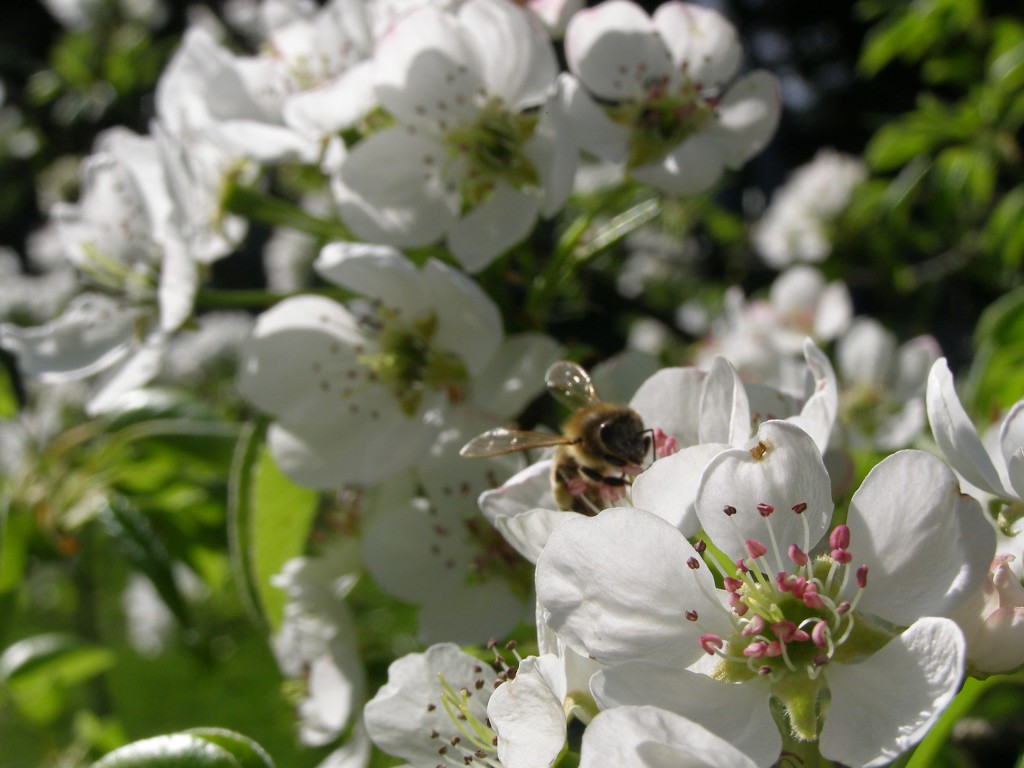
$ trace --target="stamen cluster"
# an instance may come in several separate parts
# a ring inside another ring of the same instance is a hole
[[[786,557],[790,566],[786,570],[770,521],[768,525],[769,543],[775,557],[775,569],[768,560],[769,545],[753,538],[745,542],[746,557],[737,560],[733,574],[722,574],[734,631],[728,639],[713,633],[702,634],[699,642],[706,653],[720,655],[734,675],[733,664],[740,664],[752,673],[778,681],[788,674],[802,674],[813,680],[850,637],[856,622],[854,610],[867,583],[867,566],[860,566],[856,571],[857,594],[852,601],[842,599],[850,574],[850,531],[846,525],[837,526],[829,536],[830,553],[812,560],[807,553],[811,546],[810,531],[805,520],[803,542],[789,544]],[[757,511],[768,522],[776,510],[771,504],[757,504]],[[791,508],[790,513],[802,516],[808,504],[798,503]],[[731,517],[737,511],[728,505],[722,512]],[[692,621],[700,621],[695,611],[686,615]],[[694,557],[689,567],[699,568],[701,563]],[[703,552],[706,546],[700,541],[698,551]]]

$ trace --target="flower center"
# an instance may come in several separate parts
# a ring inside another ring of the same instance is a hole
[[[738,682],[758,676],[770,679],[773,695],[783,703],[795,736],[806,741],[818,738],[818,698],[824,687],[821,672],[832,661],[846,662],[875,653],[894,635],[869,623],[855,610],[867,585],[867,565],[853,568],[850,550],[850,532],[846,525],[837,526],[829,536],[830,553],[811,559],[806,553],[812,543],[804,517],[804,535],[802,544],[790,543],[786,555],[791,566],[786,570],[773,569],[767,556],[770,548],[774,551],[776,563],[783,564],[776,538],[768,521],[769,545],[750,538],[745,545],[747,557],[737,560],[735,573],[722,578],[734,631],[725,637],[712,633],[701,635],[700,642],[704,651],[722,658],[714,676],[725,681]],[[770,504],[758,504],[758,512],[767,520],[775,511]],[[852,600],[842,598],[852,577],[856,583],[856,593]],[[791,511],[801,516],[808,505],[795,504]],[[700,619],[693,610],[686,615],[692,622]],[[731,516],[737,510],[728,506],[722,511]],[[690,568],[700,567],[700,562],[694,559]]]
[[[630,129],[629,152],[627,160],[628,167],[634,168],[660,161],[673,149],[691,136],[702,130],[715,113],[716,100],[703,97],[700,85],[684,77],[678,88],[670,91],[667,78],[663,78],[648,86],[645,96],[642,101],[625,103],[612,108],[610,112],[612,119]]]
[[[482,106],[473,122],[451,129],[445,134],[444,142],[452,157],[461,159],[466,164],[461,191],[464,201],[471,207],[481,204],[490,196],[498,182],[503,182],[520,191],[529,191],[539,188],[540,182],[536,168],[524,152],[525,145],[533,136],[538,120],[535,115],[508,112],[500,98],[492,98]]]
[[[358,355],[358,362],[370,370],[373,379],[391,391],[404,414],[411,416],[416,413],[425,393],[430,390],[443,391],[451,402],[458,402],[465,398],[469,375],[460,358],[452,352],[435,348],[432,343],[437,327],[436,314],[430,313],[406,323],[398,311],[375,301],[371,306],[370,311],[360,317],[360,323],[368,333],[375,334],[378,345],[372,352],[364,352]]]

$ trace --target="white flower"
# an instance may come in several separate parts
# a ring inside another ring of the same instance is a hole
[[[454,14],[427,7],[400,20],[378,44],[374,60],[374,82],[379,103],[396,118],[398,125],[376,132],[355,145],[343,160],[334,187],[343,221],[362,239],[404,247],[426,246],[444,238],[448,249],[468,271],[478,271],[531,232],[539,215],[550,216],[559,210],[569,196],[577,157],[556,94],[557,63],[549,41],[534,29],[522,10],[503,0],[469,0]]]
[[[324,297],[309,295],[287,299],[261,315],[243,353],[238,386],[244,398],[276,419],[268,433],[268,446],[281,469],[298,483],[316,488],[335,488],[346,482],[371,484],[414,466],[437,438],[445,411],[467,396],[471,379],[485,370],[502,340],[501,320],[496,306],[477,285],[460,273],[431,259],[420,270],[391,248],[337,243],[324,248],[315,268],[324,278],[365,298],[345,306]]]
[[[504,672],[499,676],[490,666],[466,654],[453,644],[432,645],[425,653],[407,655],[390,664],[388,682],[364,708],[365,725],[373,742],[384,751],[408,761],[409,768],[433,768],[439,765],[479,764],[496,768],[546,768],[552,765],[564,746],[566,725],[560,688],[565,687],[555,657],[531,657],[521,662],[512,682],[495,683],[513,677]]]
[[[681,497],[693,493],[697,516],[706,536],[737,567],[723,568],[724,590],[718,590],[699,542],[697,548],[662,518],[637,508],[607,510],[594,518],[575,518],[554,531],[537,564],[537,591],[546,621],[569,647],[612,667],[595,675],[591,688],[600,707],[652,704],[689,718],[724,737],[765,766],[776,760],[782,742],[768,705],[773,697],[786,709],[794,738],[818,741],[823,756],[851,766],[883,765],[920,740],[956,692],[963,672],[964,640],[955,623],[944,617],[960,606],[983,582],[994,548],[994,536],[977,502],[961,494],[954,476],[940,460],[920,451],[900,451],[875,467],[852,499],[847,524],[829,532],[827,555],[809,555],[829,529],[832,507],[829,479],[814,441],[794,425],[772,420],[761,425],[749,447],[724,450],[696,473],[679,453],[661,462],[678,462],[678,473],[641,474],[636,482],[674,483]],[[817,702],[827,688],[831,701],[823,729],[818,727]],[[714,658],[701,665],[702,652]],[[669,499],[670,488],[655,494]]]
[[[573,84],[567,95],[573,124],[581,147],[604,159],[623,164],[633,177],[671,194],[695,194],[711,188],[726,169],[736,169],[764,148],[774,133],[781,111],[776,77],[762,70],[745,75],[729,86],[740,65],[742,53],[735,28],[717,11],[682,2],[666,2],[651,17],[638,5],[628,0],[609,0],[573,15],[566,33],[566,56],[571,71],[580,79],[586,91]],[[599,106],[595,98],[610,106]]]
[[[867,170],[861,159],[844,155],[833,150],[824,149],[819,151],[811,162],[797,168],[783,186],[776,191],[770,205],[756,226],[752,235],[754,247],[768,265],[776,269],[781,269],[796,261],[817,263],[825,260],[831,250],[829,225],[848,206],[854,187],[866,178]]]

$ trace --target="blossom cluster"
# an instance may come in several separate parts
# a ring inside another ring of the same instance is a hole
[[[745,67],[739,33],[724,14],[701,5],[669,0],[651,14],[632,1],[474,0],[263,0],[251,50],[239,51],[222,28],[194,24],[159,80],[148,134],[110,128],[80,166],[80,196],[51,207],[37,277],[4,262],[5,280],[53,282],[49,306],[3,296],[0,346],[14,354],[37,411],[0,431],[10,496],[34,509],[45,507],[35,462],[60,432],[54,392],[98,425],[117,425],[164,388],[200,389],[230,370],[224,421],[252,421],[232,464],[234,504],[258,491],[253,457],[265,452],[283,487],[313,497],[309,539],[252,590],[278,589],[279,611],[262,616],[281,675],[296,681],[296,731],[303,745],[332,748],[323,766],[366,767],[377,749],[422,768],[440,765],[546,768],[571,755],[582,766],[776,766],[785,755],[814,755],[848,766],[881,766],[916,747],[970,676],[1003,674],[1023,666],[1020,518],[1024,503],[1024,400],[1017,401],[991,435],[978,436],[935,337],[904,340],[855,307],[848,285],[803,262],[825,262],[834,222],[867,172],[856,161],[825,153],[791,179],[750,233],[754,250],[781,273],[761,298],[730,287],[686,359],[667,362],[635,349],[586,370],[565,360],[577,352],[530,314],[535,298],[564,285],[588,244],[559,218],[588,194],[586,172],[665,201],[709,194],[769,145],[781,116],[777,76]],[[262,252],[271,289],[255,313],[200,312],[216,266],[259,238],[259,224],[277,225]],[[416,607],[413,637],[387,638],[388,665],[368,665],[357,596],[368,580],[389,600]],[[167,613],[144,613],[157,597],[136,582],[124,601],[147,653],[160,654]],[[560,431],[525,414],[546,408],[546,391],[574,410]],[[253,582],[249,542],[232,540],[239,582]],[[92,487],[71,505],[83,521],[101,504],[102,489]],[[620,240],[641,214],[607,227]],[[291,200],[281,191],[298,177],[309,181]]]

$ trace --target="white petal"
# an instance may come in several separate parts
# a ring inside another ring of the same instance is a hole
[[[688,138],[668,153],[662,161],[631,169],[630,173],[637,180],[655,187],[671,195],[689,195],[707,191],[720,179],[724,168],[723,158],[719,142],[706,133],[699,133]]]
[[[750,408],[745,389],[734,368],[724,357],[716,356],[703,386],[700,403],[699,443],[724,443],[730,445],[740,445],[749,438],[751,430]]]
[[[455,406],[448,409],[435,442],[423,453],[415,471],[425,494],[436,507],[443,507],[447,516],[461,515],[464,520],[472,520],[474,525],[480,523],[481,529],[487,529],[487,524],[477,519],[479,511],[478,499],[483,493],[495,490],[497,486],[511,476],[522,465],[519,457],[512,454],[487,458],[468,458],[458,455],[459,449],[475,436],[495,427],[497,421],[490,415],[469,407]]]
[[[340,747],[329,754],[316,768],[366,768],[371,758],[372,745],[360,719],[355,723],[350,736]]]
[[[132,391],[144,386],[154,379],[160,371],[163,360],[166,354],[168,338],[161,334],[154,334],[147,338],[143,345],[124,361],[89,401],[86,405],[86,412],[90,415],[94,415],[114,412],[123,404],[125,396]]]
[[[564,34],[566,26],[573,15],[584,7],[586,0],[528,0],[526,6],[555,39],[560,39]]]
[[[335,242],[324,246],[313,265],[317,274],[336,285],[353,291],[370,300],[376,300],[393,309],[397,309],[410,318],[422,315],[432,310],[429,293],[423,291],[421,272],[398,250],[389,246],[354,242]]]
[[[485,86],[482,75],[482,64],[462,25],[454,15],[433,7],[425,7],[401,19],[379,41],[374,57],[374,74],[377,96],[384,108],[404,123],[436,129],[441,124],[449,126],[472,121],[476,114],[476,96]]]
[[[648,658],[676,666],[687,666],[703,654],[697,639],[710,627],[727,631],[728,621],[720,612],[722,607],[711,602],[709,596],[715,593],[712,575],[706,566],[691,570],[686,561],[698,557],[692,546],[676,529],[654,515],[638,509],[611,508],[592,518],[576,517],[553,531],[535,569],[537,596],[544,609],[544,620],[572,650],[606,664]],[[701,619],[701,628],[684,618],[687,610],[696,610]]]
[[[305,135],[314,136],[326,136],[354,126],[378,105],[374,87],[372,62],[363,61],[350,68],[339,77],[320,86],[291,95],[283,104],[283,117],[288,124]]]
[[[551,487],[551,460],[543,460],[530,465],[516,474],[500,487],[482,494],[478,501],[481,511],[487,519],[494,523],[501,517],[512,517],[535,508],[557,509]]]
[[[391,664],[388,671],[388,681],[364,708],[365,727],[372,741],[385,752],[408,760],[416,766],[436,764],[440,745],[456,732],[454,723],[441,700],[441,679],[456,692],[464,688],[475,693],[468,701],[469,712],[481,723],[486,717],[486,704],[496,675],[489,666],[462,652],[456,645],[447,643],[429,647],[425,653],[404,656]],[[433,729],[439,733],[440,738],[430,738]]]
[[[585,730],[581,752],[579,768],[606,768],[611,765],[632,768],[755,768],[757,764],[728,741],[717,736],[684,717],[653,707],[620,707],[600,713]]]
[[[532,400],[545,390],[544,377],[549,366],[561,358],[561,346],[551,337],[537,333],[522,333],[505,338],[486,368],[474,378],[471,395],[473,405],[503,418],[511,418],[519,414]]]
[[[574,15],[568,26],[565,39],[565,54],[571,71],[598,97],[613,100],[638,100],[643,98],[648,83],[664,78],[670,81],[676,76],[672,60],[664,41],[655,32],[652,20],[640,6],[625,0],[609,0],[594,7],[583,10]]]
[[[465,31],[467,43],[475,49],[477,59],[482,65],[481,73],[488,94],[499,96],[511,110],[517,111],[538,105],[545,100],[552,91],[558,71],[558,64],[549,38],[529,22],[529,18],[516,4],[501,0],[470,0],[459,8],[458,17]]]
[[[424,601],[419,616],[420,629],[416,639],[424,643],[452,639],[461,644],[483,646],[490,638],[507,636],[515,627],[529,618],[521,597],[506,580],[492,579],[481,583],[472,583],[465,581],[455,584],[439,582],[437,594],[429,601]]]
[[[354,350],[356,346],[369,343],[360,330],[357,321],[346,308],[325,297],[307,295],[286,299],[260,315],[250,338],[242,347],[238,376],[238,390],[247,400],[261,409],[290,422],[311,422],[338,409],[340,392],[344,386],[356,385],[379,391],[380,387],[364,385]]]
[[[576,141],[580,148],[598,157],[614,163],[624,163],[627,157],[629,148],[629,130],[610,119],[601,108],[574,77],[565,74],[561,80],[563,99]]]
[[[804,354],[809,369],[813,377],[814,387],[799,415],[786,419],[798,426],[810,435],[822,454],[826,453],[834,424],[838,414],[839,396],[837,378],[828,357],[809,339],[805,339]]]
[[[496,304],[472,278],[432,258],[424,266],[421,272],[421,290],[430,296],[431,307],[436,313],[438,323],[431,343],[438,348],[453,352],[460,358],[471,376],[475,376],[486,368],[499,348],[503,337],[502,319]]]
[[[653,375],[642,384],[630,402],[630,406],[640,415],[647,426],[659,428],[676,439],[682,447],[698,443],[697,425],[703,381],[706,374],[694,368],[665,368]]]
[[[827,758],[856,768],[886,765],[922,739],[957,692],[963,674],[965,646],[961,632],[954,622],[940,618],[922,618],[878,652],[859,663],[826,667],[825,674],[831,693],[831,702],[820,740],[821,754]]]
[[[983,490],[1003,498],[1013,496],[1004,486],[995,467],[984,448],[972,423],[955,392],[952,375],[944,358],[940,358],[933,365],[928,377],[926,399],[929,420],[936,443],[951,465],[968,481]]]
[[[637,507],[653,513],[675,526],[687,539],[697,535],[701,527],[694,506],[702,473],[712,458],[722,451],[729,449],[731,445],[719,443],[705,443],[687,447],[674,454],[657,460],[634,480],[631,492],[632,503]]]
[[[782,746],[781,735],[772,717],[769,704],[770,688],[766,681],[755,680],[740,684],[729,684],[690,670],[676,669],[645,661],[624,663],[596,673],[591,682],[591,689],[600,710],[623,706],[651,705],[683,716],[725,739],[760,765],[771,765],[777,760]]]
[[[83,294],[73,299],[62,315],[50,323],[32,328],[23,328],[9,324],[0,325],[0,346],[17,355],[20,369],[25,375],[49,383],[60,383],[90,376],[109,367],[126,356],[131,348],[137,312],[120,307],[113,299],[99,294]]]
[[[166,239],[164,245],[164,257],[162,262],[158,296],[160,311],[160,330],[168,333],[176,330],[191,316],[199,284],[198,266],[181,238],[174,236]]]
[[[419,134],[412,134],[401,128],[390,128],[373,134],[356,145],[344,158],[333,188],[344,223],[364,241],[385,243],[399,247],[419,247],[437,242],[457,220],[438,175],[445,158],[445,151],[437,141]]]
[[[769,549],[768,562],[780,570],[789,570],[786,549],[794,542],[807,552],[827,530],[833,509],[830,480],[819,452],[812,439],[798,427],[783,421],[769,421],[762,424],[751,442],[752,450],[741,448],[724,451],[711,460],[704,472],[695,504],[698,517],[710,540],[732,560],[746,558],[745,543],[752,538],[771,547],[768,531],[770,525],[781,552]],[[775,510],[765,519],[758,510],[758,504],[769,504]],[[806,504],[806,509],[799,515],[790,510],[797,504]],[[736,513],[728,516],[723,510],[727,507],[735,508]],[[805,536],[805,523],[809,529],[809,542]]]
[[[903,627],[922,616],[947,615],[984,583],[995,549],[995,535],[977,501],[961,493],[956,477],[940,459],[926,452],[907,450],[891,455],[873,468],[851,500],[847,524],[851,533],[850,551],[855,562],[868,565],[868,583],[858,607]]]
[[[742,48],[735,28],[722,14],[712,9],[685,2],[666,2],[658,7],[653,18],[655,26],[671,53],[675,64],[682,66],[684,75],[694,82],[702,85],[704,92],[717,93],[736,74],[742,59]]]
[[[327,490],[335,489],[346,483],[372,484],[392,477],[410,468],[419,461],[436,436],[436,426],[428,411],[415,418],[406,417],[385,399],[378,403],[371,402],[365,395],[358,401],[359,411],[354,414],[345,409],[336,414],[323,413],[320,420],[293,424],[277,422],[271,425],[267,436],[268,448],[281,470],[300,486]]]
[[[576,516],[575,512],[545,508],[535,508],[509,516],[502,515],[496,518],[493,524],[505,540],[518,552],[532,564],[536,563],[552,532]],[[551,481],[547,479],[548,489]]]
[[[913,338],[901,345],[898,351],[896,377],[891,387],[892,397],[899,401],[904,401],[924,394],[929,372],[932,366],[942,353],[937,341],[931,335],[924,335]]]
[[[727,167],[736,169],[766,146],[775,134],[781,112],[781,100],[778,79],[767,71],[757,70],[737,80],[729,89],[720,102],[716,119],[710,131],[715,137]]]
[[[496,258],[513,246],[523,241],[533,229],[538,216],[542,199],[540,195],[521,192],[503,182],[499,182],[487,200],[469,211],[452,225],[447,234],[447,245],[450,252],[468,272],[475,273],[485,268]]]
[[[880,450],[892,452],[910,446],[924,432],[927,425],[927,416],[923,396],[908,401],[896,412],[886,417],[875,429],[874,440],[875,444]]]
[[[895,336],[874,319],[867,317],[862,317],[855,320],[849,329],[837,344],[837,361],[846,383],[852,385],[859,384],[885,391],[889,383],[894,377],[897,359],[897,346]]]
[[[817,308],[812,329],[815,339],[824,342],[830,341],[840,335],[849,325],[853,316],[852,299],[846,284],[839,280],[828,283],[821,292],[817,302]]]
[[[515,677],[499,686],[491,696],[487,706],[488,717],[498,738],[497,748],[499,761],[504,768],[539,768],[553,765],[565,744],[566,736],[566,717],[562,706],[565,690],[565,672],[561,661],[552,654],[540,657],[529,657],[521,662]]]
[[[388,594],[421,606],[419,617],[419,638],[427,643],[443,637],[464,644],[486,642],[488,638],[504,636],[523,619],[524,607],[513,591],[499,561],[494,567],[495,572],[481,576],[474,563],[487,556],[487,544],[471,532],[461,511],[448,505],[433,506],[421,498],[402,503],[390,503],[374,510],[365,526],[363,542],[364,560],[375,581]]]
[[[523,150],[539,173],[544,193],[540,214],[546,218],[552,217],[564,207],[572,192],[579,160],[579,153],[565,102],[564,91],[571,76],[566,73],[559,77],[556,90],[542,105],[540,118],[534,136]]]
[[[1024,399],[1015,404],[1005,418],[1000,429],[1000,445],[1007,468],[1008,479],[1018,498],[1024,499]]]

